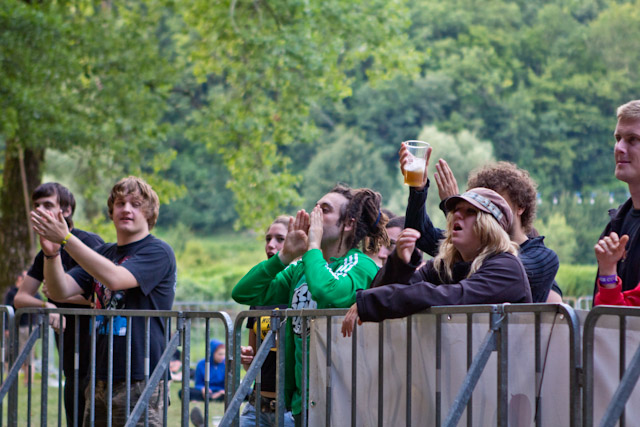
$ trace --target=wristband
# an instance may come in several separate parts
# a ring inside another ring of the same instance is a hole
[[[43,300],[42,307],[43,308],[47,308],[46,302],[44,301]]]
[[[69,239],[71,238],[72,234],[71,232],[67,232],[69,233],[65,236],[60,245],[63,247],[63,246],[67,244]]]
[[[598,276],[598,280],[600,284],[605,285],[613,284],[617,283],[617,275],[609,275],[605,276]]]
[[[48,259],[53,259],[59,256],[60,254],[60,252],[58,251],[53,255],[47,255],[47,254],[43,252],[45,258]]]

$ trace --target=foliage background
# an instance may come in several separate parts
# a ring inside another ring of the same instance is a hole
[[[640,56],[634,42],[640,38],[640,0],[545,0],[540,2],[493,0],[381,0],[273,1],[135,0],[127,3],[5,0],[0,5],[0,152],[3,156],[0,220],[4,235],[0,285],[8,286],[12,274],[30,259],[36,244],[29,239],[17,166],[22,152],[28,172],[27,190],[43,180],[59,180],[70,187],[79,199],[78,224],[112,238],[104,201],[109,187],[121,176],[132,173],[146,177],[158,191],[163,202],[158,228],[177,249],[185,298],[228,298],[231,283],[261,256],[257,236],[276,215],[311,207],[319,196],[338,181],[381,191],[387,208],[403,213],[407,190],[401,183],[396,154],[401,140],[424,138],[435,145],[432,159],[445,158],[452,166],[462,189],[469,171],[491,160],[509,160],[529,170],[540,186],[537,228],[547,236],[546,243],[559,253],[563,267],[557,281],[570,293],[589,288],[586,271],[595,264],[593,246],[608,217],[605,212],[628,198],[626,186],[613,178],[613,137],[616,107],[640,94]],[[430,197],[428,208],[438,222],[437,197]]]

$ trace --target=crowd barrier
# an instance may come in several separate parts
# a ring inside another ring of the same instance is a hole
[[[579,312],[564,304],[495,305],[435,307],[407,318],[357,326],[352,338],[343,338],[339,331],[346,310],[254,310],[237,313],[234,324],[226,312],[47,309],[20,309],[14,314],[10,307],[0,306],[0,323],[6,331],[0,342],[0,352],[8,358],[8,371],[0,365],[0,424],[18,425],[18,412],[25,414],[28,425],[39,420],[42,426],[50,422],[52,412],[57,415],[57,425],[63,425],[62,374],[58,378],[57,408],[50,410],[48,403],[57,399],[49,394],[49,387],[40,387],[39,401],[29,375],[26,397],[19,390],[18,371],[32,348],[38,344],[41,361],[41,385],[51,381],[50,362],[57,352],[50,348],[48,317],[55,313],[71,316],[105,316],[110,332],[116,317],[145,319],[146,389],[130,411],[127,426],[146,423],[148,400],[156,386],[164,380],[164,425],[167,425],[169,362],[176,349],[181,348],[182,378],[190,378],[191,355],[196,347],[209,361],[209,339],[223,336],[227,347],[225,411],[219,426],[237,426],[240,408],[253,384],[260,395],[260,368],[270,349],[277,346],[277,394],[284,396],[284,336],[287,318],[298,317],[302,323],[303,363],[303,425],[366,426],[412,425],[587,426],[634,425],[640,414],[631,402],[638,401],[640,392],[634,389],[640,373],[640,309],[616,307],[597,307],[589,312]],[[270,316],[272,328],[263,338],[258,333],[258,351],[250,368],[243,373],[240,362],[240,345],[246,345],[246,318]],[[148,369],[149,319],[160,318],[165,328],[165,350],[154,372]],[[182,381],[180,409],[180,425],[189,426],[189,381]],[[17,320],[27,314],[35,319],[25,344],[19,342]],[[91,369],[88,382],[91,392],[95,392],[96,337],[79,337],[76,326],[75,337],[91,340]],[[77,384],[78,349],[65,349],[59,336],[60,353],[74,351],[76,374],[70,379]],[[113,383],[113,347],[110,339],[109,351],[108,384]],[[129,325],[126,334],[126,359],[131,360],[131,330]],[[207,395],[204,408],[205,425],[213,425]],[[277,399],[276,417],[283,423],[284,399]],[[82,426],[82,413],[70,424]],[[62,356],[58,357],[58,369],[62,370]],[[209,365],[207,361],[205,378],[208,382]]]

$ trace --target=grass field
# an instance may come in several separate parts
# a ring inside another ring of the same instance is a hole
[[[41,425],[41,382],[38,374],[31,385],[31,399],[29,399],[29,392],[28,387],[24,385],[24,378],[21,372],[19,380],[18,426]],[[66,420],[63,403],[58,401],[59,388],[50,384],[47,390],[47,425],[57,426],[59,422],[61,426],[66,426]],[[181,382],[172,382],[170,386],[170,404],[167,414],[168,418],[167,423],[168,426],[179,426],[181,419],[181,401],[178,396],[178,391],[181,387]],[[210,426],[214,426],[221,419],[224,412],[224,403],[210,402],[209,409],[211,420]],[[3,424],[7,421],[7,407],[5,398],[5,403],[2,408]],[[204,412],[204,402],[190,402],[190,408],[197,406]]]

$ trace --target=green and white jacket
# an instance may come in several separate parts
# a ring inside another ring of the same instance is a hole
[[[378,270],[373,260],[358,249],[351,249],[343,257],[331,259],[329,264],[324,260],[321,250],[313,249],[306,252],[299,261],[286,266],[280,260],[279,256],[274,256],[251,269],[236,285],[232,292],[233,299],[238,303],[250,305],[264,305],[287,304],[294,309],[304,309],[349,308],[355,301],[357,290],[369,287]],[[294,415],[301,413],[302,355],[302,322],[298,316],[288,320],[286,348],[286,361],[295,360],[295,364],[286,362],[286,403]]]

